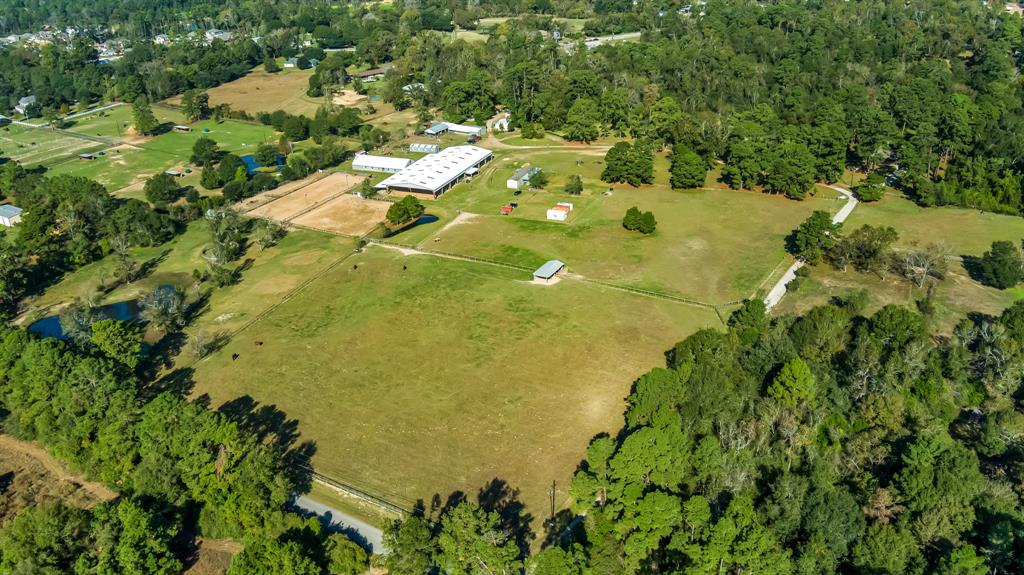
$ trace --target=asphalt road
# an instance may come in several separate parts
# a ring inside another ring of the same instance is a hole
[[[320,517],[328,527],[347,534],[374,553],[379,554],[387,554],[383,544],[383,530],[341,511],[315,501],[301,494],[293,501],[293,505],[300,510],[314,514]]]

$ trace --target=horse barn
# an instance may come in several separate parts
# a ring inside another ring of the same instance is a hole
[[[405,158],[372,155],[364,153],[359,153],[353,158],[352,165],[353,170],[362,171],[390,173],[397,173],[408,167],[412,162],[412,160]]]
[[[483,165],[490,161],[493,156],[490,150],[470,145],[462,145],[446,148],[437,153],[423,157],[399,172],[392,175],[377,184],[374,188],[394,192],[403,192],[426,195],[436,198],[450,189],[465,177],[475,175]]]

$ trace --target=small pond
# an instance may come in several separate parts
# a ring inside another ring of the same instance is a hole
[[[387,237],[393,237],[418,226],[436,222],[440,219],[435,215],[423,214],[413,223],[388,234]]]
[[[122,321],[138,319],[140,310],[137,300],[130,300],[110,304],[96,308],[97,314],[101,319],[114,319]],[[51,337],[59,339],[67,339],[61,324],[59,315],[51,315],[43,318],[31,324],[28,330],[42,337]]]

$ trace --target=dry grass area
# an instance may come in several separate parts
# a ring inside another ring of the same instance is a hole
[[[294,224],[319,230],[351,236],[363,236],[371,231],[384,220],[387,211],[391,204],[389,202],[363,199],[350,194],[344,194],[307,213],[301,215],[290,221]]]
[[[241,544],[232,540],[202,539],[196,541],[198,546],[194,560],[183,573],[183,575],[222,575],[228,571],[232,557],[243,549]]]
[[[4,523],[26,507],[32,507],[49,502],[61,501],[70,505],[87,508],[101,502],[114,500],[118,495],[101,484],[86,481],[69,471],[67,467],[40,447],[32,443],[19,440],[7,435],[0,435],[0,484],[2,488],[0,495],[0,524]]]
[[[323,99],[311,98],[306,95],[309,78],[314,71],[288,69],[271,75],[259,68],[237,80],[209,89],[210,105],[228,104],[233,110],[241,110],[249,113],[272,112],[280,109],[293,114],[304,114],[311,117],[323,103]],[[172,105],[180,105],[180,95],[166,101]]]
[[[286,222],[312,208],[327,203],[346,191],[351,189],[361,183],[365,177],[341,172],[337,172],[304,186],[298,187],[290,193],[271,202],[251,210],[248,215],[272,219],[281,222]]]
[[[332,101],[336,105],[348,107],[360,105],[367,101],[367,97],[353,90],[342,89],[335,92],[332,97]]]

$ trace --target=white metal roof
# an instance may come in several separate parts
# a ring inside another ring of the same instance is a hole
[[[354,157],[352,165],[354,170],[360,170],[364,169],[371,170],[376,169],[389,170],[402,170],[411,164],[412,160],[404,158],[370,155],[368,154],[360,154]]]
[[[394,187],[414,189],[434,193],[464,174],[471,168],[492,155],[490,150],[470,145],[448,147],[437,153],[426,156],[399,172],[392,175],[375,186],[379,189]]]
[[[558,260],[550,260],[544,264],[533,273],[534,277],[545,279],[549,279],[558,273],[565,265],[564,263]]]

